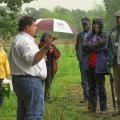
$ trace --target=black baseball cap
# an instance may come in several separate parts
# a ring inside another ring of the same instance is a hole
[[[84,17],[83,19],[82,17],[82,24],[90,22],[90,19],[88,17]]]

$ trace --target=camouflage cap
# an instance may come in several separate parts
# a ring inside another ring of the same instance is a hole
[[[117,16],[115,17],[120,16],[120,10],[119,10],[113,14],[115,15],[113,16]]]

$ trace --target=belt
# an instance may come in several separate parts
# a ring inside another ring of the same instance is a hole
[[[30,77],[28,78],[32,77],[39,78],[38,76],[26,75],[11,75],[14,77]]]

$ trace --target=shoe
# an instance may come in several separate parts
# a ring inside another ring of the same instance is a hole
[[[100,114],[107,114],[107,111],[100,111]]]
[[[96,109],[91,109],[90,113],[91,112],[92,113],[96,113]]]
[[[87,102],[88,102],[88,98],[85,97],[83,100],[80,100],[80,103]]]
[[[89,97],[84,97],[85,102],[86,101],[89,101]]]
[[[88,104],[88,111],[92,113],[96,113],[96,109],[91,108],[91,104],[89,102]]]
[[[86,100],[80,100],[80,103],[82,103],[86,102]]]
[[[91,106],[89,102],[88,105],[88,111],[91,111]]]
[[[45,96],[44,99],[46,101],[48,101],[50,98],[50,96]]]
[[[116,116],[120,116],[120,111],[115,113],[114,114],[113,112],[112,117]]]

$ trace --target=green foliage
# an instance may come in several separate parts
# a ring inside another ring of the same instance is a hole
[[[16,18],[15,20],[16,16],[18,15],[14,12],[0,11],[0,29],[1,27],[0,32],[0,38],[4,40],[9,40],[14,34],[15,36],[17,29],[16,31],[17,27]]]
[[[120,9],[120,4],[117,3],[120,3],[120,0],[104,0],[105,6],[106,7],[103,7],[99,5],[96,4],[96,6],[94,10],[84,11],[78,9],[74,10],[70,10],[65,8],[59,7],[61,6],[56,6],[53,11],[47,10],[49,9],[41,8],[38,10],[37,10],[34,8],[26,8],[24,14],[25,15],[29,15],[33,16],[37,19],[42,18],[54,18],[61,19],[66,21],[70,24],[74,26],[78,31],[81,31],[82,29],[81,20],[83,17],[88,16],[91,20],[96,17],[98,17],[102,18],[104,22],[105,30],[107,30],[111,28],[115,24],[114,20],[115,18],[113,15],[116,11]],[[4,2],[7,3],[8,8],[6,9],[8,10],[2,10],[1,12],[1,6],[0,9],[0,28],[1,26],[0,34],[0,38],[2,35],[2,38],[6,37],[6,39],[7,39],[11,38],[9,37],[15,35],[17,30],[17,22],[16,22],[19,15],[20,9],[22,4],[26,2],[30,2],[34,0],[0,0],[0,3]],[[62,38],[72,38],[72,35],[68,34],[59,33],[55,33],[57,37]]]
[[[30,15],[34,16],[36,19],[43,18],[52,18],[61,19],[66,21],[70,24],[74,26],[78,31],[81,31],[82,29],[81,19],[86,16],[88,16],[91,20],[96,17],[99,17],[103,19],[105,23],[105,29],[106,27],[106,23],[107,23],[105,18],[106,16],[106,11],[104,7],[97,5],[96,4],[96,8],[93,10],[89,10],[88,12],[77,9],[75,10],[70,10],[65,8],[59,7],[61,6],[56,6],[53,11],[47,10],[49,9],[41,8],[38,10],[33,9],[35,8],[28,8],[25,10],[25,14],[26,12],[29,16]],[[58,36],[64,38],[69,38],[71,37],[70,34],[63,34],[57,33]],[[30,12],[27,12],[28,11]]]
[[[10,10],[14,11],[19,10],[19,9],[22,5],[23,3],[27,3],[32,1],[34,0],[0,0],[0,3],[4,3],[3,2],[8,5],[6,6],[11,9]]]
[[[21,7],[23,3],[25,3],[33,1],[34,0],[0,0],[0,3],[5,3],[6,5],[5,7],[1,6],[0,7],[0,29],[1,27],[0,32],[0,38],[4,40],[8,40],[13,36],[16,34],[17,30],[17,21],[16,23],[19,14],[17,13],[19,12]]]
[[[90,10],[87,12],[87,16],[92,20],[94,18],[101,18],[102,19],[104,24],[104,28],[107,29],[108,21],[107,22],[106,17],[107,13],[104,7],[96,4],[96,8],[94,10]],[[92,21],[91,20],[91,22],[92,22]]]
[[[74,24],[78,31],[80,31],[82,28],[81,23],[81,19],[86,16],[87,16],[87,12],[77,9],[76,10],[72,10],[72,13]]]
[[[115,24],[114,20],[115,22],[115,18],[114,13],[119,10],[120,10],[120,0],[104,0],[104,1],[106,8],[107,13],[106,20],[108,21],[107,24],[107,28],[109,28],[113,27],[114,23]]]

